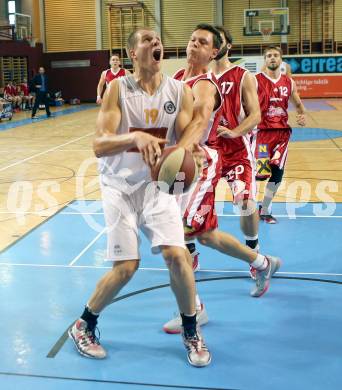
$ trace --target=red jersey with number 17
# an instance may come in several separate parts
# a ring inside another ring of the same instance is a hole
[[[245,75],[248,71],[242,67],[234,65],[222,73],[217,75],[219,86],[220,86],[223,99],[223,107],[219,124],[229,129],[233,130],[243,121],[246,116],[242,100],[242,86]],[[211,133],[207,144],[215,148],[220,148],[226,152],[237,146],[237,143],[243,145],[243,140],[239,137],[235,139],[228,139],[217,137],[217,133]]]
[[[256,75],[256,77],[258,84],[258,94],[261,112],[261,121],[257,128],[262,130],[269,129],[289,129],[290,127],[288,123],[288,103],[293,91],[293,80],[287,76],[281,74],[277,79],[273,79],[264,73],[263,72]]]

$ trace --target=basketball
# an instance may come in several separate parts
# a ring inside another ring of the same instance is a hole
[[[180,194],[187,191],[196,180],[198,176],[198,170],[197,165],[191,153],[187,150],[181,147],[175,146],[165,148],[156,165],[151,170],[151,176],[153,181],[157,181],[162,191],[172,194]]]

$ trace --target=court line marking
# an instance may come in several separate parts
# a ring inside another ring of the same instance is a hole
[[[93,149],[61,149],[57,151],[64,152],[93,152]],[[42,149],[11,149],[11,153],[15,153],[19,152],[22,153],[23,151],[27,152],[31,151],[30,152],[40,151]],[[7,150],[0,150],[0,153],[7,153],[7,155],[9,151]],[[42,145],[42,147],[46,146],[47,145]]]
[[[342,218],[342,215],[306,215],[286,214],[271,214],[274,216],[278,218],[287,218],[291,219],[302,218]],[[218,216],[223,217],[240,217],[240,215],[238,214],[217,214]],[[298,207],[299,208],[302,206]]]
[[[45,264],[23,263],[0,262],[0,266],[14,266],[18,267],[22,266],[25,267],[48,268],[57,268],[90,269],[111,269],[111,266],[98,266],[86,265],[54,264]],[[287,271],[289,272],[281,271],[277,271],[276,274],[293,275],[305,275],[328,276],[342,276],[342,273],[332,273],[310,272],[299,272]],[[216,273],[239,274],[249,274],[249,271],[241,270],[232,270],[210,269],[202,269],[198,272],[207,273]],[[139,270],[144,271],[150,271],[166,272],[170,271],[166,268],[140,267]]]
[[[335,147],[327,147],[323,148],[317,147],[293,147],[293,146],[288,149],[290,150],[335,150],[337,151],[340,150]]]
[[[335,147],[328,147],[324,148],[314,147],[290,147],[289,151],[290,150],[313,150],[317,151],[318,150],[334,150],[338,151],[340,150]],[[64,152],[93,152],[93,149],[61,149],[57,151]],[[24,149],[11,149],[12,152],[23,152],[23,150],[26,152],[30,151],[31,152],[38,151],[41,149],[38,149],[39,145],[35,147],[37,148],[35,149],[26,148]],[[8,150],[0,150],[0,153],[8,153]],[[47,146],[45,145],[41,145],[41,147]]]
[[[272,214],[276,217],[281,218],[287,218],[291,219],[300,218],[342,218],[342,215],[304,215],[282,214]],[[2,214],[7,215],[5,214],[12,215],[30,215],[47,216],[44,214],[48,214],[45,209],[44,211],[32,212],[26,212],[0,211],[0,215]],[[66,212],[60,212],[59,215],[77,215],[81,216],[86,215],[104,215],[104,212],[70,212],[64,211]],[[217,216],[222,217],[240,217],[240,214],[217,214]],[[302,206],[298,207],[299,208]]]
[[[16,166],[40,156],[46,154],[66,145],[73,143],[94,134],[94,132],[91,132],[85,135],[69,141],[65,143],[58,145],[52,148],[48,149],[44,151],[33,155],[24,159],[18,161],[7,166],[0,168],[0,172],[1,172],[9,168]]]
[[[163,284],[149,287],[131,292],[127,294],[119,296],[113,299],[109,304],[110,305],[116,302],[141,294],[170,286],[170,284]],[[56,356],[63,347],[68,338],[68,329],[73,325],[69,325],[69,326],[58,339],[48,353],[46,357],[49,358],[55,358]],[[307,281],[342,285],[342,281],[321,279],[311,278],[295,277],[275,276],[275,279],[282,279],[296,281]],[[201,279],[196,279],[196,283],[204,282],[208,282],[224,280],[229,280],[250,279],[250,275],[246,276],[224,276],[216,277]]]
[[[70,377],[47,375],[27,374],[23,373],[1,372],[0,371],[0,375],[5,376],[14,376],[34,378],[39,378],[50,379],[76,381],[82,382],[105,383],[115,384],[130,385],[166,388],[184,389],[205,390],[238,390],[235,388],[208,387],[191,386],[183,385],[162,384],[152,383],[136,382],[120,381],[100,379],[86,378]]]
[[[87,252],[90,247],[101,237],[106,230],[106,228],[105,228],[99,233],[98,233],[96,237],[80,252],[69,264],[69,266],[73,266],[82,256],[85,252]]]

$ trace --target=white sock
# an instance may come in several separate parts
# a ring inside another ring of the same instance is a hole
[[[266,257],[260,254],[257,254],[257,256],[255,260],[251,263],[251,266],[256,269],[261,271],[266,269],[268,265],[268,261]]]
[[[91,308],[90,310],[90,308],[87,302],[86,306],[87,310],[92,314],[96,316],[99,316],[101,314],[99,313],[94,312]]]
[[[250,236],[244,235],[245,240],[254,241],[252,240],[257,240],[258,238],[258,234],[254,235],[256,236]]]
[[[196,294],[196,311],[200,311],[202,306],[201,303],[201,302],[200,298],[198,294]]]

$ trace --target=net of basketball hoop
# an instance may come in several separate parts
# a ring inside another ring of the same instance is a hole
[[[271,27],[261,27],[260,32],[262,36],[264,42],[269,42],[270,40],[271,35],[273,31]]]

